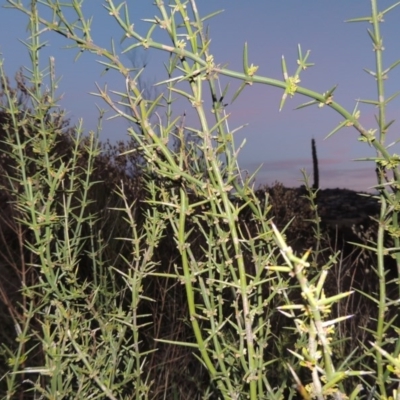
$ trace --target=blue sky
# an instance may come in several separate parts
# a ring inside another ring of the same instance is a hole
[[[375,59],[365,23],[344,23],[346,19],[370,15],[370,1],[366,0],[262,0],[197,0],[200,14],[205,15],[222,8],[225,12],[208,21],[212,40],[211,51],[217,64],[227,64],[230,69],[241,71],[243,44],[248,41],[250,62],[259,65],[259,75],[281,79],[281,56],[285,55],[290,74],[296,70],[297,45],[301,44],[303,51],[311,50],[310,61],[317,64],[301,74],[301,86],[322,92],[338,84],[334,99],[350,110],[354,108],[356,99],[376,99],[376,81],[361,69],[375,69]],[[262,85],[254,85],[246,89],[234,103],[226,108],[230,114],[229,125],[231,129],[248,124],[237,136],[237,144],[246,138],[247,142],[239,159],[241,167],[251,172],[263,163],[256,184],[268,184],[279,181],[288,186],[299,186],[301,177],[300,169],[305,168],[311,174],[311,139],[316,138],[320,169],[320,182],[322,187],[344,187],[356,190],[366,190],[375,183],[374,167],[372,163],[351,161],[357,158],[374,155],[373,149],[359,142],[357,132],[351,128],[346,128],[327,140],[322,140],[342,119],[331,109],[314,107],[296,111],[292,109],[308,99],[300,96],[288,100],[283,111],[278,112],[282,90]],[[96,82],[102,87],[106,82],[109,88],[118,90],[123,87],[123,78],[114,73],[101,76],[102,68],[95,63],[96,57],[86,54],[74,63],[76,51],[61,49],[69,43],[55,34],[46,34],[44,38],[50,42],[42,54],[42,67],[50,55],[56,57],[56,72],[62,79],[58,93],[64,94],[60,104],[67,112],[73,123],[83,117],[85,130],[95,129],[98,115],[96,105],[106,108],[99,98],[95,98],[88,93],[96,91]],[[27,39],[27,18],[16,10],[0,9],[0,48],[7,73],[11,78],[21,65],[28,65],[29,59],[25,48],[17,39]],[[102,0],[85,0],[86,17],[93,16],[93,35],[96,42],[109,47],[111,36],[118,42],[123,33],[102,6]],[[385,47],[384,66],[388,66],[399,58],[400,6],[387,15],[382,30]],[[132,21],[139,32],[144,33],[149,26],[140,19],[154,17],[158,11],[151,0],[128,1]],[[148,64],[146,79],[150,82],[165,79],[162,63],[168,58],[166,53],[151,51],[145,54]],[[104,124],[102,139],[125,139],[128,125],[121,120],[113,120]],[[374,114],[378,111],[371,106],[360,105],[361,121],[367,128],[376,128]],[[391,72],[386,87],[387,97],[400,90],[400,67]],[[396,99],[388,106],[388,120],[400,115],[400,99]],[[388,134],[387,143],[393,142],[399,135],[399,124],[395,122]],[[175,113],[189,112],[190,105],[179,102]],[[393,4],[393,0],[380,0],[379,8],[384,9]],[[168,39],[160,30],[155,38],[168,44]],[[232,79],[230,96],[241,83]],[[129,56],[121,56],[129,66]],[[221,78],[222,85],[227,82],[227,78]]]

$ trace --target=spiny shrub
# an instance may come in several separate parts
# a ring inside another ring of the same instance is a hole
[[[398,225],[400,175],[398,158],[384,142],[392,123],[385,120],[385,105],[396,96],[384,100],[384,78],[399,62],[383,69],[380,22],[397,4],[379,12],[376,0],[371,1],[371,16],[353,19],[357,22],[373,22],[369,32],[375,51],[377,72],[368,71],[378,82],[378,100],[364,101],[379,107],[378,129],[363,127],[358,110],[349,111],[333,99],[336,86],[321,94],[299,86],[301,73],[312,65],[299,46],[297,68],[291,75],[282,57],[282,81],[257,75],[258,67],[250,63],[247,43],[243,48],[243,71],[232,71],[221,65],[211,50],[209,36],[194,0],[188,2],[155,0],[158,16],[148,20],[149,30],[141,34],[132,22],[128,4],[107,0],[105,8],[121,29],[123,53],[142,47],[167,52],[166,77],[159,85],[163,90],[153,99],[146,98],[138,80],[143,71],[126,67],[113,42],[109,49],[96,43],[82,2],[32,1],[28,8],[20,0],[7,0],[8,4],[29,16],[30,38],[25,42],[33,65],[23,70],[29,85],[23,85],[31,103],[22,107],[0,68],[5,98],[5,152],[13,168],[5,169],[6,200],[14,213],[16,245],[24,261],[12,266],[22,284],[15,278],[16,298],[4,296],[3,302],[14,330],[10,340],[1,347],[4,366],[4,398],[97,398],[122,399],[187,397],[260,400],[302,397],[306,399],[354,399],[364,397],[383,399],[398,398],[400,340],[398,336],[398,272],[390,282],[384,256],[392,255],[400,266],[400,237]],[[278,186],[275,196],[261,196],[253,190],[254,176],[243,177],[238,162],[239,147],[235,147],[235,130],[230,129],[224,107],[228,96],[231,101],[254,84],[268,84],[283,89],[280,110],[289,98],[299,93],[312,100],[300,106],[327,106],[344,118],[331,134],[350,126],[363,142],[375,148],[380,207],[376,237],[362,247],[370,252],[376,283],[373,294],[357,291],[374,306],[371,321],[358,320],[362,327],[345,325],[360,304],[344,285],[331,292],[329,276],[335,270],[340,284],[343,271],[338,252],[324,249],[322,225],[318,213],[318,193],[305,181],[304,195],[309,203],[308,211],[296,209],[294,193]],[[129,121],[133,148],[126,150],[135,160],[119,163],[114,156],[102,158],[98,137],[104,113],[101,109],[97,131],[84,136],[81,122],[69,137],[72,146],[69,158],[57,148],[63,130],[57,107],[55,60],[50,58],[48,67],[40,69],[43,32],[57,32],[81,52],[93,52],[107,70],[113,69],[126,85],[123,92],[98,87],[97,95],[119,116]],[[307,250],[295,251],[309,243],[293,234],[290,225],[282,231],[276,226],[287,218],[310,211],[310,221],[293,221],[305,235],[307,222],[315,240]],[[174,96],[181,96],[193,107],[198,118],[197,124],[173,113]],[[241,80],[234,94],[220,87],[220,75]],[[126,165],[136,173],[131,194],[127,190]],[[356,328],[365,333],[366,344],[350,341]],[[393,238],[393,247],[385,247],[385,233]],[[183,141],[188,132],[195,137],[189,146]],[[118,184],[112,175],[115,167],[122,175]],[[153,118],[155,110],[165,110],[164,118]],[[97,169],[103,183],[94,181]],[[107,182],[117,186],[107,193]],[[176,374],[177,359],[182,366]],[[291,204],[281,208],[279,202]],[[387,290],[392,283],[396,291]]]

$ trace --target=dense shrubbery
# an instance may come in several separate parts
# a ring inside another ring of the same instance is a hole
[[[185,299],[184,287],[171,278],[152,276],[143,281],[142,296],[153,300],[139,305],[139,314],[149,316],[144,319],[151,325],[140,330],[141,351],[158,350],[148,355],[145,372],[153,383],[150,391],[155,398],[167,396],[190,398],[204,391],[210,385],[207,370],[193,360],[192,349],[164,343],[156,343],[153,339],[165,339],[184,342],[196,340],[188,324],[189,317]],[[140,154],[120,156],[134,147],[134,142],[112,144],[108,142],[103,145],[99,143],[90,176],[90,189],[84,215],[94,215],[90,233],[89,226],[84,226],[82,236],[102,242],[101,257],[106,263],[126,274],[130,267],[124,265],[123,259],[129,258],[129,246],[112,238],[122,237],[129,227],[122,214],[116,209],[123,207],[123,199],[114,191],[116,187],[124,187],[124,196],[129,203],[135,202],[133,215],[139,230],[144,222],[143,217],[148,207],[146,203],[148,180],[152,179],[141,159]],[[23,309],[28,301],[22,287],[34,287],[40,284],[41,277],[37,267],[37,256],[25,246],[32,240],[28,229],[20,223],[14,185],[18,183],[18,166],[15,161],[9,141],[10,136],[11,116],[5,110],[0,114],[2,151],[1,164],[1,197],[0,263],[2,271],[0,284],[2,305],[1,318],[2,322],[1,341],[8,350],[2,353],[2,376],[11,368],[9,354],[17,351],[15,323],[24,324]],[[268,215],[282,231],[286,229],[287,242],[299,251],[303,251],[310,247],[315,250],[316,239],[312,228],[315,215],[306,189],[289,189],[276,182],[274,186],[258,189],[257,196],[262,202],[266,197],[271,208]],[[75,129],[71,128],[61,113],[46,120],[46,128],[56,133],[54,146],[49,154],[59,164],[68,162],[78,147],[76,165],[84,171],[88,168],[88,137],[77,138]],[[95,269],[90,255],[91,245],[87,239],[82,245],[74,271],[77,286],[84,287],[84,292],[88,297],[92,295],[94,282],[104,282],[106,278],[114,280],[112,290],[118,298],[118,307],[128,310],[130,305],[126,294],[126,281],[116,272]],[[328,278],[327,293],[333,294],[353,288],[370,293],[377,291],[363,275],[363,266],[359,264],[360,254],[349,254],[338,261]],[[357,347],[358,323],[366,327],[376,315],[373,305],[355,295],[351,302],[336,311],[335,315],[355,314],[359,316],[346,326],[349,331],[342,332],[343,337],[353,337],[349,344],[342,344],[342,354],[337,354],[338,358]],[[28,94],[20,91],[25,84],[18,73],[16,90],[8,87],[19,99],[18,125],[24,119],[24,149],[26,158],[32,162],[32,168],[37,168],[33,138],[37,128],[33,117],[25,104],[29,102]],[[181,269],[171,227],[168,223],[154,255],[157,271],[171,274]],[[39,332],[41,321],[40,313],[29,322],[31,329],[38,332],[29,340],[27,349],[34,349],[21,365],[28,369],[42,365],[45,354],[40,348],[42,341]],[[265,355],[272,359],[285,357],[285,347],[295,347],[296,335],[288,333],[276,339],[275,346],[268,348]],[[326,263],[325,254],[332,254],[336,245],[323,231],[320,245],[329,249],[321,252],[318,269]],[[200,258],[204,244],[195,226],[191,242],[192,252]],[[275,334],[286,325],[285,319],[277,310],[270,315]],[[239,222],[253,233],[251,209],[243,209]],[[280,367],[274,373],[269,371],[269,379],[277,385],[287,372]],[[14,397],[28,398],[27,385],[20,385]],[[245,257],[249,273],[255,273],[250,252]],[[62,190],[57,200],[59,214],[63,211]],[[293,302],[300,294],[294,285],[291,294]],[[370,264],[373,258],[363,255],[364,266]],[[94,320],[91,325],[92,333],[96,328],[97,324]],[[22,374],[18,383],[27,379]],[[172,187],[166,179],[164,187]],[[54,232],[62,236],[62,228]],[[8,107],[3,99],[3,111]],[[3,394],[7,393],[4,379]],[[230,315],[229,306],[224,312]],[[63,285],[69,287],[67,278]],[[360,337],[365,342],[364,331]],[[281,303],[275,300],[275,307]]]
[[[99,95],[116,113],[131,122],[129,142],[99,144],[97,131],[83,136],[83,126],[70,127],[57,107],[54,59],[45,71],[39,71],[40,40],[38,3],[27,9],[19,1],[7,1],[30,16],[32,34],[28,45],[34,70],[18,73],[14,89],[1,71],[0,134],[0,261],[1,375],[0,388],[4,399],[43,398],[47,399],[92,398],[126,399],[205,398],[215,399],[368,398],[388,399],[389,393],[396,396],[400,343],[398,336],[398,255],[397,192],[400,174],[384,143],[360,125],[357,113],[349,113],[332,100],[333,89],[321,95],[297,86],[299,73],[309,65],[299,49],[299,71],[289,78],[283,61],[284,82],[256,76],[256,68],[247,62],[247,44],[244,49],[244,72],[235,74],[214,64],[194,1],[191,5],[192,15],[178,0],[168,13],[163,3],[156,0],[161,19],[150,22],[162,26],[172,43],[164,91],[155,99],[145,99],[138,83],[141,71],[131,71],[123,66],[113,50],[100,49],[108,65],[121,72],[128,89],[115,100],[99,88]],[[354,125],[363,140],[375,146],[381,158],[377,159],[380,213],[364,231],[355,233],[362,247],[341,243],[319,220],[317,187],[311,188],[306,177],[303,189],[288,189],[279,184],[254,191],[251,178],[242,179],[238,165],[233,132],[227,131],[223,109],[224,95],[215,91],[217,74],[238,77],[244,82],[237,93],[252,82],[273,84],[286,90],[281,107],[289,94],[301,93],[338,111],[346,120],[339,126]],[[99,48],[91,41],[89,23],[82,17],[81,3],[67,5],[49,1],[58,23],[40,19],[40,23],[74,41],[79,48],[99,54]],[[187,98],[196,109],[202,129],[186,126],[183,118],[172,119],[172,92]],[[165,46],[141,36],[123,19],[112,1],[107,1],[109,12],[138,46]],[[202,103],[206,84],[213,104],[211,129]],[[82,24],[70,24],[62,16],[64,7],[72,7]],[[153,122],[151,116],[160,103],[166,107],[166,121]],[[395,168],[390,192],[384,180],[386,166]],[[379,37],[379,13],[373,8],[371,19],[375,22],[373,37]],[[176,32],[184,28],[187,34],[186,49]],[[40,77],[49,75],[49,89],[44,90]],[[381,109],[381,130],[387,130]],[[388,258],[397,260],[392,270]],[[180,88],[181,79],[190,85]],[[104,115],[100,113],[98,132]]]

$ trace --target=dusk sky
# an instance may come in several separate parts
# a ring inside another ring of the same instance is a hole
[[[335,100],[352,112],[357,99],[376,99],[376,84],[373,77],[364,72],[363,67],[375,71],[375,59],[367,29],[373,27],[365,23],[344,23],[346,19],[370,15],[370,0],[197,0],[199,13],[204,16],[222,8],[226,11],[208,21],[212,41],[211,50],[216,64],[228,64],[228,68],[242,72],[242,55],[244,42],[248,42],[249,62],[260,66],[257,74],[282,80],[281,55],[285,56],[289,74],[293,74],[297,67],[297,44],[301,45],[303,53],[311,49],[309,61],[315,63],[314,67],[302,72],[300,85],[323,93],[338,83]],[[320,167],[320,187],[338,187],[364,191],[376,183],[373,163],[352,161],[357,158],[374,155],[373,149],[358,141],[358,133],[352,128],[346,128],[327,140],[322,139],[343,119],[331,109],[314,107],[298,110],[293,108],[310,99],[298,95],[287,101],[283,110],[278,112],[282,90],[264,85],[247,86],[234,104],[227,106],[226,111],[230,113],[229,126],[232,130],[244,124],[249,124],[235,137],[238,145],[245,137],[247,141],[239,159],[241,168],[252,172],[262,163],[256,184],[271,184],[277,180],[288,186],[299,186],[301,177],[300,169],[305,168],[311,175],[311,139],[315,137]],[[62,76],[58,94],[64,94],[60,104],[74,123],[83,117],[85,131],[96,129],[98,112],[96,106],[107,108],[100,98],[91,96],[89,92],[96,92],[96,81],[102,88],[107,82],[109,89],[121,90],[124,86],[124,78],[116,73],[101,75],[102,67],[94,61],[100,58],[85,54],[75,63],[76,49],[68,50],[61,48],[71,43],[51,32],[42,37],[50,42],[42,53],[42,67],[46,67],[49,56],[55,56],[57,76]],[[11,78],[21,65],[29,65],[29,56],[24,46],[18,39],[27,40],[27,17],[18,11],[1,8],[0,13],[0,52],[4,58],[6,74]],[[109,47],[112,36],[121,52],[130,43],[126,41],[120,46],[121,30],[103,7],[101,0],[85,0],[86,18],[93,16],[92,34],[96,43]],[[384,69],[400,58],[400,6],[385,16],[385,23],[381,25],[384,42]],[[139,33],[144,34],[150,26],[140,20],[154,17],[158,11],[152,0],[128,0],[131,21]],[[145,55],[148,65],[145,76],[149,83],[166,79],[162,63],[167,61],[168,53],[149,50]],[[126,139],[128,124],[120,118],[105,122],[101,139]],[[360,103],[361,123],[368,129],[377,127],[374,116],[378,109]],[[400,66],[389,74],[386,86],[386,98],[400,90]],[[400,96],[388,106],[387,121],[400,116]],[[388,144],[400,137],[399,126],[397,121],[386,136]],[[190,103],[179,102],[175,110],[176,116],[187,110],[190,116]],[[164,31],[158,29],[154,39],[170,44]],[[241,82],[232,78],[227,103]],[[381,11],[392,4],[395,0],[382,0],[378,2]],[[120,56],[130,66],[129,54]],[[228,78],[221,78],[222,86],[228,82]],[[392,147],[391,152],[400,152],[399,148]]]

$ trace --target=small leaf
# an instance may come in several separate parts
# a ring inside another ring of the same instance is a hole
[[[367,31],[371,39],[375,45],[376,46],[378,46],[379,43],[378,43],[376,38],[374,34],[371,30],[367,29]]]
[[[394,99],[400,94],[400,91],[399,91],[395,93],[391,96],[385,100],[385,105],[387,104]]]
[[[346,23],[361,22],[371,22],[371,17],[369,16],[367,17],[362,17],[356,18],[345,20]]]
[[[332,325],[336,324],[345,320],[352,318],[355,315],[349,315],[347,316],[339,317],[332,320],[326,321],[321,323],[324,328],[329,326]]]
[[[368,100],[367,100],[360,99],[356,101],[359,101],[361,103],[374,105],[377,106],[381,103],[380,102],[376,100]]]
[[[243,68],[245,75],[248,75],[249,66],[248,65],[248,48],[247,43],[246,41],[244,45],[243,56]]]
[[[386,133],[387,133],[387,132],[389,128],[395,121],[396,120],[392,120],[386,124],[383,129],[383,132]],[[390,146],[392,145],[388,145],[387,148]]]
[[[394,4],[388,7],[388,8],[381,12],[382,15],[384,15],[399,5],[400,5],[400,2],[398,2]]]
[[[313,105],[318,104],[319,102],[315,100],[312,100],[312,101],[304,103],[300,105],[295,108],[296,110],[307,107]]]
[[[288,79],[287,69],[285,59],[283,55],[282,54],[282,59],[281,63],[282,67],[283,77],[285,81]]]
[[[203,22],[219,14],[224,12],[226,10],[219,10],[214,12],[210,14],[209,14],[206,16],[201,18],[201,22]]]
[[[383,72],[384,76],[385,75],[390,71],[396,67],[400,64],[400,60],[398,60],[395,62],[384,71]]]
[[[363,68],[363,70],[374,77],[376,77],[376,73],[366,68]]]
[[[343,121],[327,135],[324,139],[324,140],[327,139],[344,127],[345,127],[348,122],[346,119],[345,121]]]
[[[341,299],[349,296],[355,292],[353,291],[346,291],[348,292],[343,292],[333,296],[326,298],[322,298],[317,301],[318,306],[323,305],[328,305],[333,303],[336,302]]]
[[[235,93],[231,101],[231,104],[233,104],[233,103],[242,91],[246,85],[247,84],[246,82],[242,82],[241,86],[239,88]]]

